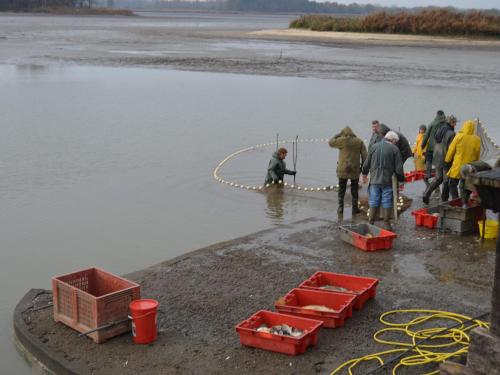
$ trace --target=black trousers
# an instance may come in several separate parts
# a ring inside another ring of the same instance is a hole
[[[431,151],[426,151],[425,155],[426,159],[425,164],[426,162],[426,172],[425,179],[429,180],[432,176],[433,157],[433,152]]]
[[[458,199],[459,197],[462,199],[463,203],[467,203],[470,197],[471,193],[469,190],[465,189],[465,180],[461,179],[449,178],[449,188],[450,194],[452,199]]]
[[[351,188],[352,204],[353,208],[358,206],[359,194],[359,179],[351,179]],[[338,193],[339,203],[343,205],[344,201],[344,199],[347,188],[348,179],[339,179],[339,189]]]
[[[442,184],[443,186],[441,194],[441,200],[444,202],[448,201],[450,192],[449,185],[449,179],[447,175],[448,169],[440,167],[436,167],[436,175],[429,186],[426,190],[424,194],[428,199],[434,190],[438,188]]]

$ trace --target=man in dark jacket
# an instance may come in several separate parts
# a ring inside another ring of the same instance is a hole
[[[425,181],[427,185],[432,174],[433,158],[433,154],[435,142],[435,135],[440,128],[446,125],[446,117],[443,111],[438,110],[435,118],[428,127],[423,139],[422,144],[422,148],[427,147],[425,156],[426,158],[426,172]]]
[[[394,174],[399,182],[404,182],[405,178],[401,154],[396,145],[399,139],[398,135],[394,131],[389,131],[385,136],[383,140],[372,146],[368,153],[368,156],[364,163],[362,169],[363,179],[366,183],[368,179],[368,173],[370,173],[369,198],[369,220],[370,224],[374,224],[377,211],[381,205],[385,227],[389,229],[393,205],[393,190],[392,177]]]
[[[373,133],[369,145],[369,149],[375,144],[384,139],[385,135],[392,130],[386,124],[380,123],[375,119],[372,123],[372,129]],[[398,136],[399,139],[396,145],[400,151],[402,159],[403,165],[407,159],[413,156],[413,153],[410,145],[406,137],[402,133],[394,131]]]
[[[344,199],[347,187],[348,180],[351,180],[352,214],[354,215],[360,212],[358,206],[359,178],[362,166],[367,156],[367,151],[363,141],[354,134],[350,127],[346,127],[338,134],[329,140],[330,147],[340,149],[336,172],[339,180],[338,203],[338,213],[343,215],[344,209]]]
[[[451,115],[447,119],[445,126],[440,127],[435,134],[435,139],[433,155],[433,161],[436,171],[436,176],[435,178],[425,191],[422,199],[425,204],[429,204],[429,200],[432,193],[442,183],[441,201],[444,202],[448,201],[449,197],[449,192],[448,177],[447,175],[449,167],[443,162],[449,147],[455,135],[455,129],[457,122],[456,116]]]
[[[296,175],[296,171],[291,171],[286,168],[286,164],[284,160],[287,154],[287,149],[281,148],[274,152],[271,159],[269,163],[266,177],[264,185],[275,183],[279,183],[283,182],[284,174],[292,175]]]
[[[368,149],[369,150],[373,145],[377,143],[383,139],[383,135],[380,134],[381,125],[379,121],[377,120],[373,120],[371,125],[372,129],[372,135],[369,142]]]

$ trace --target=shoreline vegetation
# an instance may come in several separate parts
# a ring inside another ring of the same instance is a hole
[[[415,13],[405,12],[390,13],[384,12],[379,12],[364,16],[354,16],[348,17],[311,14],[302,16],[292,21],[289,26],[290,29],[303,29],[322,32],[326,31],[359,33],[394,34],[451,37],[466,37],[496,39],[500,39],[500,16],[488,14],[480,11],[462,12],[446,9],[431,9]]]

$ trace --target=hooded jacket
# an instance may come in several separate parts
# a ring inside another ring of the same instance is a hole
[[[358,180],[361,170],[361,168],[367,156],[367,151],[363,141],[356,136],[350,127],[346,127],[338,134],[329,140],[330,147],[339,149],[339,159],[338,159],[336,172],[339,179],[345,179]]]
[[[400,151],[402,159],[403,165],[407,159],[414,155],[410,145],[406,137],[402,133],[395,131],[399,138],[399,140],[396,145]],[[379,142],[384,139],[385,135],[392,130],[388,126],[384,124],[380,124],[380,127],[378,133],[373,133],[373,134],[370,140],[369,149],[375,144]]]
[[[422,148],[422,142],[424,135],[423,133],[418,133],[416,139],[415,144],[412,150],[413,154],[420,159],[422,159],[424,158],[425,148]]]
[[[460,179],[461,177],[460,173],[462,165],[479,160],[481,147],[481,142],[479,137],[474,134],[475,130],[475,124],[473,120],[464,121],[462,128],[454,138],[450,145],[445,158],[445,162],[448,163],[452,162],[452,165],[448,173],[449,178]]]
[[[424,136],[422,143],[422,147],[427,147],[427,152],[433,152],[435,143],[435,134],[441,127],[446,125],[446,117],[443,112],[443,114],[437,114],[435,118],[428,127]]]
[[[384,140],[372,146],[368,153],[368,156],[363,165],[362,170],[363,175],[368,175],[370,172],[370,185],[379,185],[392,186],[392,177],[394,173],[400,182],[404,182],[405,180],[404,172],[401,154],[398,148],[387,140]]]
[[[447,123],[446,125],[441,127],[435,134],[435,142],[433,156],[433,162],[436,168],[444,168],[444,160],[450,145],[452,141],[455,136],[455,132],[453,127]]]
[[[271,160],[269,162],[266,178],[264,184],[269,184],[273,182],[283,181],[284,174],[292,174],[294,173],[286,168],[286,163],[278,157],[278,151],[275,151],[272,156]]]

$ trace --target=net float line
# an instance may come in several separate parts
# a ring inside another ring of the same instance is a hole
[[[261,185],[252,185],[242,184],[236,181],[231,181],[223,179],[219,174],[221,169],[226,162],[243,153],[277,145],[293,144],[294,142],[303,143],[313,143],[328,142],[328,138],[303,138],[305,139],[288,140],[284,140],[259,144],[238,150],[225,157],[216,167],[213,171],[213,178],[218,182],[229,186],[246,190],[261,191],[274,186],[281,186],[284,188],[308,192],[316,192],[335,191],[338,187],[338,185],[334,186],[333,185],[325,186],[306,186],[294,184],[290,184],[281,180],[276,183]]]

